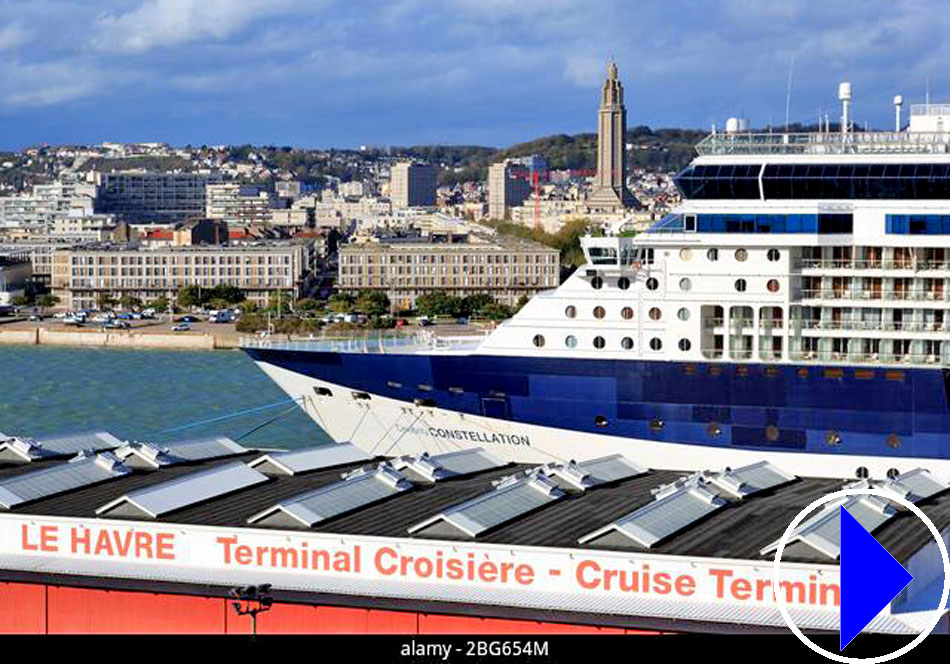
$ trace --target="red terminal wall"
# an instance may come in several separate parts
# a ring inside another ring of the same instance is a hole
[[[0,582],[0,633],[13,634],[245,634],[251,631],[250,617],[236,615],[228,599],[156,593],[75,588],[64,586]],[[269,612],[259,614],[258,634],[555,634],[598,633],[605,634],[656,633],[628,629],[543,622],[357,608],[276,603]]]

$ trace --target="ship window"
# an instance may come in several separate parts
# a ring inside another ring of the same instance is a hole
[[[658,289],[659,284],[657,279],[651,276],[646,282],[646,286],[648,290],[654,291]]]
[[[651,349],[655,351],[660,351],[662,348],[662,339],[655,337],[650,340],[649,344]]]
[[[735,251],[735,259],[739,262],[743,262],[747,260],[748,256],[748,252],[745,248],[740,248]]]
[[[689,215],[684,215],[684,232],[696,232],[696,215],[691,215],[687,214]]]
[[[682,291],[687,292],[691,289],[691,279],[684,277],[679,281],[679,286]]]
[[[594,419],[595,425],[600,428],[603,428],[607,426],[608,422],[606,417],[602,415],[597,415]]]
[[[780,253],[778,249],[769,249],[767,253],[767,257],[768,261],[773,262],[777,262],[780,258]]]
[[[778,440],[780,436],[780,432],[778,428],[774,425],[770,425],[766,427],[765,432],[766,439],[771,442],[774,442]]]
[[[402,383],[397,381],[387,381],[387,386],[391,388],[397,389],[402,388]]]
[[[824,378],[833,378],[835,379],[842,378],[844,373],[842,369],[833,368],[835,369],[824,369],[823,374]]]
[[[624,337],[621,341],[621,345],[623,349],[628,350],[633,349],[634,343],[631,337]]]
[[[371,396],[368,393],[360,391],[355,391],[351,393],[352,398],[356,400],[370,400]]]
[[[565,310],[565,316],[572,319],[576,317],[576,307],[572,305],[568,305]]]
[[[798,377],[805,378],[808,376],[808,368],[801,368],[797,369],[796,374]]]
[[[682,366],[683,374],[687,376],[691,376],[695,375],[696,371],[696,366],[692,364],[687,364]]]
[[[770,279],[767,283],[767,288],[771,293],[775,293],[779,291],[780,285],[778,279]]]
[[[706,428],[706,432],[709,436],[714,437],[719,437],[722,433],[722,429],[720,425],[716,422],[710,422]]]
[[[630,288],[631,283],[628,277],[620,277],[617,282],[617,287],[622,290],[626,290]]]
[[[764,368],[764,375],[770,378],[777,377],[779,373],[778,368],[773,366],[769,366]]]
[[[856,469],[855,474],[858,479],[867,479],[869,476],[869,472],[867,468],[863,466]]]
[[[856,379],[863,380],[867,380],[874,379],[876,373],[872,370],[855,370],[854,374]]]
[[[677,317],[682,321],[687,321],[690,317],[690,312],[688,308],[683,307],[679,309],[677,313]]]
[[[577,340],[575,336],[569,334],[565,339],[565,345],[569,348],[575,348],[577,344]]]
[[[899,448],[901,444],[901,439],[897,434],[893,433],[886,438],[887,445],[893,449]]]
[[[333,395],[332,391],[325,387],[314,387],[314,392],[319,396],[327,396],[332,397]]]
[[[426,384],[417,384],[417,389],[421,391],[432,391],[433,389],[432,385]]]
[[[888,371],[884,373],[887,380],[898,381],[903,381],[904,377],[904,373],[901,371]]]
[[[659,432],[663,430],[664,426],[664,422],[662,418],[656,417],[651,420],[649,424],[650,430],[654,432]]]
[[[533,342],[534,346],[540,348],[545,345],[545,339],[543,335],[538,334],[533,337]]]
[[[825,437],[826,443],[830,446],[837,446],[841,444],[842,440],[840,435],[836,430],[831,430],[826,433]]]
[[[708,370],[710,376],[718,376],[722,374],[723,370],[721,366],[710,366]]]
[[[591,286],[596,290],[600,290],[603,286],[603,279],[598,276],[591,279]]]
[[[691,347],[691,343],[689,339],[683,338],[679,340],[678,345],[679,349],[684,352],[688,352]]]
[[[747,287],[746,279],[740,279],[735,280],[735,287],[736,291],[741,292],[745,292]]]
[[[593,309],[593,314],[595,318],[600,319],[604,318],[605,314],[605,310],[602,306],[598,306]]]
[[[679,253],[680,259],[684,262],[692,260],[692,250],[688,248],[682,248]]]
[[[661,319],[662,313],[658,307],[654,307],[649,310],[648,314],[650,319],[655,321]]]
[[[596,336],[593,341],[594,347],[598,349],[603,349],[605,345],[605,342],[604,338],[600,336]]]
[[[458,395],[464,394],[464,388],[451,386],[447,389],[451,394]]]
[[[706,252],[707,259],[711,262],[718,261],[719,256],[719,252],[717,248],[711,248]]]
[[[628,320],[633,318],[633,309],[630,307],[624,307],[621,311],[621,315],[624,319]]]
[[[421,407],[436,407],[436,403],[433,399],[429,398],[417,398],[413,400],[414,405]]]
[[[736,376],[741,377],[747,377],[749,374],[749,366],[736,366]]]

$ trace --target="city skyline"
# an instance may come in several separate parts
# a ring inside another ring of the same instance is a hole
[[[941,37],[950,22],[937,1],[836,3],[734,0],[697,4],[547,1],[455,0],[436,4],[420,1],[343,3],[335,0],[305,2],[241,0],[140,0],[108,3],[96,2],[0,0],[5,18],[0,23],[0,150],[38,144],[163,141],[173,144],[261,144],[353,148],[362,145],[474,144],[500,147],[554,133],[590,133],[597,130],[591,118],[605,63],[612,57],[620,67],[627,92],[628,126],[708,128],[732,116],[746,116],[753,126],[784,125],[790,64],[794,61],[789,119],[813,123],[821,110],[837,120],[836,83],[848,77],[855,87],[854,121],[889,128],[893,95],[902,94],[909,103],[923,100],[928,80],[933,101],[948,99],[950,82],[940,72],[950,50]]]

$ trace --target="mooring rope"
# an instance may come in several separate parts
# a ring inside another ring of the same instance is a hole
[[[254,413],[292,403],[297,406],[298,399],[291,398],[282,401],[243,410],[232,413],[211,418],[175,427],[153,432],[149,435],[158,435],[172,433],[196,427],[221,421]]]

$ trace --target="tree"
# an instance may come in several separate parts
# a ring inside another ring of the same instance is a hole
[[[482,314],[492,320],[499,321],[509,318],[512,314],[511,310],[506,306],[498,303],[493,303],[483,309]]]
[[[119,305],[126,309],[136,308],[141,306],[141,301],[139,298],[132,296],[128,294],[123,294],[119,299]]]
[[[99,309],[111,309],[115,305],[116,301],[114,297],[110,293],[101,292],[97,294],[96,299],[97,305]]]
[[[461,309],[461,315],[468,316],[477,315],[481,315],[484,309],[494,303],[494,299],[491,295],[484,293],[477,293],[463,298]]]
[[[244,300],[246,296],[242,290],[232,285],[226,284],[220,284],[210,289],[206,289],[203,293],[203,303],[215,299],[219,299],[231,304],[235,304]]]
[[[50,308],[54,306],[60,302],[60,298],[57,297],[51,294],[45,294],[38,297],[36,301],[37,305],[44,308]]]
[[[162,295],[153,300],[149,304],[149,306],[157,311],[166,311],[169,305],[169,301],[166,296]]]
[[[345,293],[336,293],[330,297],[328,303],[329,309],[335,313],[349,313],[355,304],[355,299],[352,295]]]
[[[378,317],[389,313],[391,307],[389,298],[386,294],[380,291],[360,291],[356,299],[355,304],[356,309],[368,316],[373,317]]]
[[[416,300],[416,309],[420,314],[428,317],[439,316],[459,316],[462,310],[462,300],[439,291],[432,291],[421,294]]]
[[[178,291],[177,302],[181,307],[186,308],[198,306],[202,305],[202,300],[199,286],[185,286]]]
[[[20,307],[28,305],[31,301],[24,295],[18,295],[11,298],[11,303],[13,306]]]

